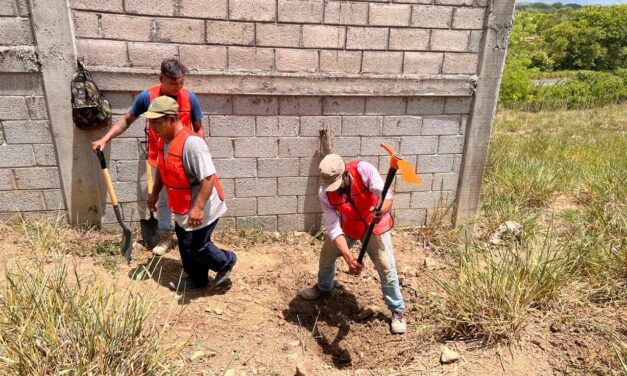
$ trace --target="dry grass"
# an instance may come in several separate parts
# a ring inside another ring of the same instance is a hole
[[[452,261],[448,278],[437,278],[443,293],[435,298],[440,308],[439,319],[453,337],[480,338],[492,343],[517,338],[523,330],[532,310],[547,310],[558,304],[567,286],[578,289],[577,296],[589,304],[624,304],[627,299],[627,206],[625,191],[627,184],[627,154],[619,151],[627,150],[625,127],[627,123],[627,106],[611,106],[588,111],[552,113],[518,113],[506,110],[497,116],[482,195],[482,215],[476,220],[474,237],[464,236],[463,230],[456,230],[456,237],[446,230],[445,235],[429,234],[450,241],[439,246],[447,250]],[[497,247],[488,245],[488,236],[505,220],[512,220],[523,224],[523,232],[519,240],[511,240]],[[557,197],[564,198],[575,206],[556,211],[553,204]],[[618,350],[625,344],[613,342]],[[449,239],[465,239],[463,243]]]
[[[77,270],[68,268],[67,253],[80,253],[76,247],[84,233],[70,229],[58,219],[41,219],[20,223],[17,227],[28,245],[25,252],[29,259],[5,266],[5,280],[0,289],[0,373],[8,375],[40,375],[57,374],[80,375],[157,375],[182,374],[175,366],[182,347],[165,343],[163,334],[151,318],[151,308],[146,299],[131,288],[123,292],[110,290],[97,280],[83,281]]]

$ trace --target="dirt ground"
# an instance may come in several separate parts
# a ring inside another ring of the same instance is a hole
[[[395,231],[393,238],[397,263],[407,310],[408,331],[403,337],[389,334],[389,313],[384,306],[377,274],[368,260],[364,273],[357,277],[350,275],[343,261],[338,261],[337,285],[331,296],[316,302],[304,301],[297,296],[298,290],[315,284],[319,251],[322,241],[303,232],[290,234],[219,232],[216,239],[223,248],[235,251],[239,260],[227,286],[174,293],[166,286],[181,277],[182,269],[177,251],[172,251],[159,259],[153,259],[148,252],[136,251],[132,265],[126,265],[118,255],[117,265],[104,267],[103,256],[74,257],[71,261],[85,277],[108,282],[117,289],[137,288],[153,302],[154,318],[174,342],[186,342],[182,361],[187,375],[223,375],[226,369],[232,370],[231,375],[294,375],[297,363],[310,362],[317,375],[544,375],[589,374],[592,365],[605,351],[604,339],[593,329],[595,318],[602,314],[611,322],[626,320],[625,310],[594,312],[593,308],[580,307],[580,312],[592,321],[569,319],[554,312],[535,315],[518,344],[498,348],[486,347],[476,342],[445,340],[429,310],[429,301],[424,295],[438,290],[430,274],[443,272],[444,260],[430,253],[426,255],[415,233]],[[25,256],[17,233],[5,225],[0,243],[0,261],[4,263]],[[443,344],[455,350],[462,356],[458,362],[448,365],[439,364]],[[102,238],[91,241],[115,241],[118,235],[98,235]]]

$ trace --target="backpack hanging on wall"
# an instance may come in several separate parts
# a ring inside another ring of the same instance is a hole
[[[73,121],[76,127],[83,130],[92,130],[102,128],[111,124],[112,115],[110,105],[98,88],[90,74],[84,67],[80,61],[77,61],[78,68],[73,77],[71,84]]]

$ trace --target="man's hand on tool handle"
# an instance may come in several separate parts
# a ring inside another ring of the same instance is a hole
[[[362,271],[363,270],[363,266],[356,258],[352,258],[348,263],[350,273],[355,275],[359,275]]]
[[[384,215],[390,211],[393,203],[393,199],[385,199],[383,203],[381,210],[377,211],[375,207],[371,207],[370,210],[373,214],[373,219],[372,219],[375,224],[378,224],[382,219]]]
[[[104,140],[100,139],[99,140],[92,142],[92,149],[95,153],[99,148],[102,150],[104,150],[107,144],[107,141],[102,141]]]
[[[352,255],[349,249],[344,235],[342,235],[337,237],[333,240],[334,244],[346,262],[349,267],[349,273],[355,275],[359,275],[363,269],[363,265]]]
[[[154,192],[149,196],[147,206],[148,204],[148,208],[151,212],[155,212],[157,211],[156,204],[158,200],[159,196],[159,194]]]
[[[373,222],[376,224],[378,224],[381,220],[385,214],[383,211],[376,211],[374,207],[372,207],[371,210],[373,213]]]

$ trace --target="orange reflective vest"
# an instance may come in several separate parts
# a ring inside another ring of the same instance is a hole
[[[368,188],[362,180],[357,168],[359,161],[353,161],[346,164],[347,171],[351,175],[353,183],[351,189],[352,197],[345,197],[336,192],[327,192],[327,196],[330,204],[339,212],[341,219],[341,227],[345,235],[355,240],[363,238],[373,218],[373,214],[370,209],[377,206],[378,201],[377,197]],[[392,229],[394,222],[390,213],[387,213],[377,225],[375,225],[373,233],[376,235],[380,235]]]
[[[163,138],[159,139],[158,144],[158,166],[161,179],[167,192],[168,201],[168,205],[172,213],[183,215],[187,214],[191,206],[192,194],[191,189],[191,185],[184,169],[183,160],[184,145],[188,137],[193,136],[197,137],[195,133],[187,128],[183,128],[171,142],[168,150],[167,157],[164,157],[164,148],[165,142]],[[216,174],[214,182],[219,198],[224,202],[224,192]]]
[[[193,131],[191,120],[191,102],[188,90],[184,88],[179,91],[177,98],[177,103],[179,107],[178,112],[179,119],[183,124],[183,125]],[[151,166],[156,168],[157,166],[158,145],[159,139],[155,132],[150,128],[148,118],[146,124],[146,131],[147,136],[146,145],[148,153],[148,160]],[[157,97],[161,96],[160,85],[157,85],[150,88],[149,91],[150,103]]]

